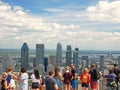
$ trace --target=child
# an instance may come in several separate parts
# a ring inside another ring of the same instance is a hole
[[[81,87],[82,85],[82,90],[88,90],[89,85],[90,81],[90,74],[88,73],[88,69],[86,68],[84,68],[82,74],[80,75],[80,79],[82,83]]]

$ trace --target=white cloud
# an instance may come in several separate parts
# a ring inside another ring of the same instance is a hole
[[[2,22],[0,25],[0,39],[1,41],[0,48],[20,48],[23,42],[27,42],[30,47],[31,48],[35,48],[35,44],[38,43],[42,43],[46,44],[46,48],[56,48],[56,43],[60,42],[64,45],[70,44],[74,47],[78,46],[81,49],[97,49],[101,48],[102,49],[106,49],[106,47],[109,49],[116,49],[116,50],[120,49],[120,47],[117,45],[120,45],[120,32],[107,32],[103,31],[99,32],[95,31],[88,27],[84,28],[81,27],[79,23],[73,23],[73,21],[74,21],[84,20],[85,19],[80,17],[83,17],[85,15],[88,17],[88,15],[91,19],[92,20],[106,20],[106,15],[110,15],[106,13],[109,12],[109,5],[106,5],[110,3],[111,2],[101,3],[101,2],[97,5],[93,7],[89,7],[86,12],[82,13],[81,14],[78,18],[77,16],[78,12],[77,13],[77,14],[69,12],[65,13],[67,15],[62,14],[61,16],[63,15],[63,19],[62,17],[54,18],[55,19],[48,22],[48,19],[44,18],[43,17],[29,14],[28,11],[24,10],[22,7],[16,6],[12,7],[8,4],[1,2],[0,3],[0,22]],[[64,22],[64,20],[68,20],[67,23],[68,24],[61,24],[57,22],[54,21],[57,19],[58,19]],[[106,7],[103,8],[100,6],[104,4]],[[92,15],[96,16],[99,15],[97,19],[97,17],[92,18],[94,17]],[[68,16],[69,16],[67,19],[64,18]],[[63,11],[61,10],[60,12],[64,12],[64,9]],[[114,20],[110,18],[112,17],[108,18],[114,21]],[[72,16],[74,17],[70,18],[70,16]],[[119,22],[119,18],[117,16],[118,20]],[[111,44],[111,43],[115,43],[116,44]],[[86,13],[90,13],[88,14],[86,15]],[[90,19],[88,18],[85,20]],[[113,4],[112,4],[113,6],[115,5]],[[99,12],[100,14],[100,15],[98,14]]]
[[[52,41],[47,39],[51,39],[56,38],[56,39],[60,36],[62,35],[58,35],[62,33],[60,32],[64,30],[69,30],[79,28],[79,26],[74,25],[70,24],[72,25],[61,25],[57,23],[49,23],[45,21],[42,17],[38,16],[31,15],[25,11],[22,7],[16,6],[11,7],[10,5],[2,2],[0,2],[0,22],[2,22],[0,26],[0,36],[1,34],[0,38],[2,41],[0,42],[3,42],[7,44],[8,44],[9,41],[21,43],[24,42],[36,43],[44,41],[43,42],[43,43],[47,41]],[[2,47],[3,46],[4,48],[4,45],[2,45],[1,44],[1,49]],[[13,47],[16,46],[15,44]],[[4,39],[4,40],[1,39],[5,38]]]
[[[103,1],[99,1],[99,3],[95,6],[89,6],[86,11],[87,15],[85,16],[87,16],[92,20],[99,21],[114,22],[120,22],[120,14],[119,16],[120,12],[119,13],[120,9],[120,6],[119,8],[120,4],[120,1],[118,0],[112,1],[114,2],[110,2],[107,0]]]

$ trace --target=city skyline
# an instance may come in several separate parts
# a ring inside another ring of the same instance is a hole
[[[63,49],[64,50],[66,50],[66,46],[71,44],[72,48],[78,48],[81,50],[120,50],[120,46],[119,48],[120,42],[120,16],[119,18],[120,11],[119,13],[120,7],[120,0],[81,0],[77,1],[71,0],[45,0],[47,1],[38,0],[32,1],[34,0],[25,0],[27,1],[22,0],[18,1],[19,0],[10,1],[12,0],[0,0],[0,23],[1,21],[0,28],[0,48],[3,49],[3,48],[18,49],[21,47],[24,42],[28,43],[29,47],[29,48],[34,49],[36,44],[45,44],[45,48],[50,49],[55,49],[58,42],[62,43]]]

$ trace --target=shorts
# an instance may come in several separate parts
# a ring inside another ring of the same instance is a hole
[[[40,87],[40,84],[37,82],[32,82],[32,89],[36,89]]]
[[[82,83],[81,86],[84,87],[89,87],[89,84],[87,83]]]
[[[98,82],[96,81],[91,81],[90,83],[91,89],[97,89],[98,87]]]

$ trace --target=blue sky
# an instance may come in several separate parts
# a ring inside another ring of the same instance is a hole
[[[21,47],[24,42],[28,42],[29,48],[34,49],[37,43],[40,43],[45,44],[45,48],[50,49],[56,49],[56,46],[59,41],[62,44],[64,49],[66,49],[66,45],[70,44],[73,48],[77,47],[81,49],[82,50],[120,50],[120,6],[120,0],[0,0],[0,41],[0,48],[21,48]]]

